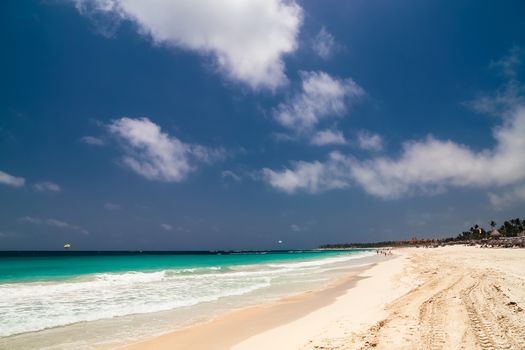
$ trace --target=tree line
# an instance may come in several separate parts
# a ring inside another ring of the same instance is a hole
[[[477,224],[471,227],[468,231],[464,231],[456,235],[458,236],[439,239],[417,239],[417,237],[413,237],[407,240],[386,241],[367,243],[350,243],[328,244],[322,245],[318,248],[325,249],[358,248],[393,247],[421,245],[431,245],[456,242],[487,239],[491,237],[491,232],[497,227],[497,223],[493,220],[489,223],[490,229],[488,230]],[[497,230],[498,230],[502,237],[515,237],[522,232],[525,231],[525,220],[521,220],[520,218],[506,220]]]
[[[495,221],[491,221],[490,224],[491,230],[487,231],[482,227],[476,224],[467,231],[464,231],[457,236],[455,240],[477,240],[490,237],[490,233],[495,229],[497,225]],[[525,220],[520,220],[520,218],[506,220],[498,229],[498,230],[502,237],[516,237],[517,235],[525,230]]]

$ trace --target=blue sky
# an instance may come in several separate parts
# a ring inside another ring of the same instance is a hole
[[[487,226],[489,221],[523,216],[525,205],[525,105],[524,101],[525,55],[524,3],[520,1],[300,1],[288,0],[216,1],[52,0],[3,2],[0,22],[1,66],[0,93],[0,249],[59,249],[64,242],[71,242],[76,249],[254,249],[307,248],[326,243],[451,236],[477,223]]]

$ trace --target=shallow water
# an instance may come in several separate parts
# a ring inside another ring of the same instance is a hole
[[[90,348],[96,345],[107,345],[114,341],[129,341],[144,338],[176,329],[185,325],[206,319],[229,310],[274,299],[320,286],[358,265],[370,262],[375,253],[367,251],[340,251],[228,252],[153,254],[142,253],[126,254],[84,254],[71,252],[32,256],[0,256],[0,348]]]

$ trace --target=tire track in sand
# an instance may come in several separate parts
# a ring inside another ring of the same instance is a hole
[[[505,308],[506,304],[505,295],[492,284],[488,282],[495,279],[485,274],[478,277],[476,282],[461,292],[461,297],[465,305],[471,328],[473,329],[477,341],[481,348],[486,350],[493,349],[525,349],[525,329],[519,324],[512,323],[520,321],[512,318],[512,310]]]
[[[448,315],[447,300],[451,298],[451,291],[462,281],[463,277],[461,277],[444,289],[435,294],[423,303],[420,308],[419,321],[419,325],[423,332],[421,336],[421,344],[425,349],[439,350],[444,349],[446,344],[449,343],[446,328],[446,323]]]

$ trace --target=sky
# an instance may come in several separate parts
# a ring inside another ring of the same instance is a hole
[[[485,225],[525,215],[525,3],[521,1],[361,0],[223,0],[149,0],[42,0],[38,1],[3,1],[0,5],[0,250],[55,250],[68,241],[77,250],[140,250],[301,249],[332,243],[454,236],[475,224]]]

